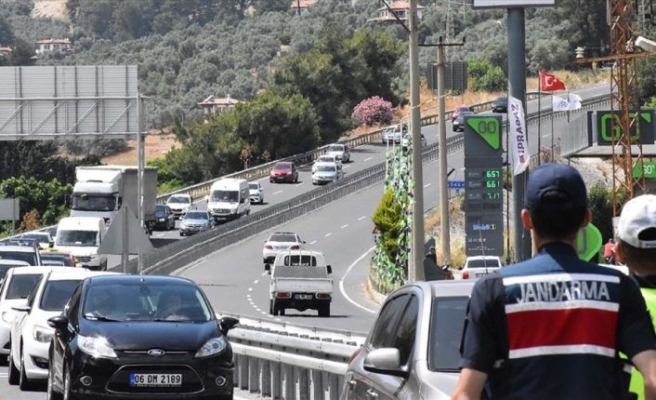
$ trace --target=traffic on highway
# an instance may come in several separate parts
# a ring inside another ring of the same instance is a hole
[[[382,183],[364,188],[312,212],[208,254],[173,272],[169,277],[118,275],[119,256],[108,255],[104,264],[96,251],[105,232],[102,224],[118,219],[120,204],[130,204],[129,196],[117,181],[130,178],[131,171],[108,168],[114,197],[93,196],[80,177],[77,214],[41,248],[33,241],[9,240],[1,249],[34,254],[34,260],[62,243],[62,253],[72,255],[82,275],[67,277],[62,265],[34,268],[37,278],[21,278],[30,269],[17,266],[8,272],[0,290],[0,339],[10,362],[0,369],[0,392],[9,399],[26,400],[49,398],[93,397],[110,391],[119,397],[195,393],[232,398],[232,356],[227,334],[238,325],[238,317],[215,318],[215,312],[277,321],[304,327],[344,330],[366,334],[375,322],[384,300],[368,287],[368,264],[374,244],[371,217],[382,196]],[[311,165],[276,165],[269,176],[253,181],[230,179],[216,181],[207,197],[173,196],[163,205],[157,205],[152,195],[151,241],[157,249],[202,233],[230,220],[244,218],[315,189],[316,168]],[[326,184],[384,162],[390,144],[377,142],[353,148],[337,148],[320,164],[334,167],[335,177]],[[434,160],[423,165],[425,212],[438,206],[437,164]],[[90,301],[95,291],[108,293],[116,303],[112,311],[95,311]],[[464,178],[462,148],[450,151],[447,165],[455,170],[454,180]],[[169,292],[178,293],[179,313],[163,316]],[[437,142],[437,128],[433,125],[421,129],[427,146]],[[583,99],[607,93],[607,86],[577,91]],[[555,141],[565,128],[567,120],[554,120]],[[465,296],[471,285],[460,282],[457,294]],[[530,101],[528,112],[537,110],[537,101]],[[530,141],[531,154],[538,150],[536,140]],[[30,288],[12,288],[24,280]],[[544,140],[550,139],[551,130],[544,129]],[[30,261],[23,266],[41,265],[39,261]],[[460,303],[455,309],[446,307],[453,312],[462,312]],[[454,340],[447,331],[443,340]],[[449,125],[448,136],[457,135]],[[542,104],[545,114],[551,106]],[[56,285],[57,280],[73,283]]]

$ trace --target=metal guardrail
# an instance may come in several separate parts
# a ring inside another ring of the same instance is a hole
[[[229,332],[228,336],[233,349],[235,364],[235,373],[234,380],[235,386],[252,393],[256,392],[265,397],[282,398],[287,400],[323,399],[338,400],[349,358],[364,342],[367,335],[335,330],[323,330],[311,329],[270,322],[264,322],[240,317],[240,323],[237,328]]]

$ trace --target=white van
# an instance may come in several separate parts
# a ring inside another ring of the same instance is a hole
[[[248,181],[244,179],[226,178],[216,182],[211,186],[207,208],[216,222],[223,221],[233,220],[250,213],[250,193]]]
[[[64,250],[69,251],[76,260],[76,266],[86,268],[93,270],[107,270],[107,255],[98,255],[97,251],[106,233],[106,227],[104,219],[100,217],[66,217],[61,219],[58,225],[57,236],[55,240],[55,247]]]

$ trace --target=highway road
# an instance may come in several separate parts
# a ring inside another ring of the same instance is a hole
[[[308,310],[301,313],[290,309],[284,317],[274,317],[268,314],[268,289],[269,279],[263,268],[261,254],[263,243],[273,229],[216,252],[177,272],[178,275],[193,279],[202,285],[213,305],[215,310],[257,318],[285,321],[291,324],[363,332],[368,331],[379,306],[365,294],[366,263],[373,245],[371,216],[380,199],[383,184],[378,184],[332,203],[275,229],[297,231],[311,248],[324,251],[334,271],[335,291],[330,318],[318,318],[316,312]],[[292,198],[312,188],[309,167],[302,167],[299,184],[269,184],[268,179],[264,178],[266,204],[262,206],[254,205],[252,212],[269,205]],[[383,161],[385,146],[377,143],[353,149],[353,163],[344,166],[347,173],[363,169]],[[0,400],[41,400],[45,398],[44,387],[31,392],[22,392],[15,386],[7,385],[7,366],[0,366]],[[437,174],[437,162],[424,164],[424,189],[425,209],[436,208],[438,201]],[[463,179],[461,170],[464,159],[462,150],[449,155],[448,160],[449,168],[456,168],[458,175],[452,179]],[[179,239],[177,231],[155,232],[152,239],[156,246]],[[584,98],[608,92],[608,87],[604,86],[577,92]],[[437,142],[437,127],[432,126],[422,129],[429,143]],[[537,148],[536,125],[529,128],[530,147],[533,155]],[[551,128],[542,125],[542,144],[550,143]],[[560,119],[555,124],[556,141],[566,125],[566,120]],[[548,111],[552,106],[543,100],[543,110]],[[537,102],[530,102],[528,110],[537,109]],[[447,123],[447,133],[452,136],[451,126]],[[205,205],[201,201],[199,209]]]

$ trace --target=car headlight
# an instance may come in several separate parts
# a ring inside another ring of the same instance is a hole
[[[77,341],[79,349],[93,357],[98,358],[116,358],[117,356],[115,352],[111,347],[108,342],[104,337],[90,337],[79,335]]]
[[[13,322],[14,314],[12,311],[3,311],[1,315],[2,321],[3,321],[8,324],[10,324]]]
[[[36,341],[43,343],[50,343],[50,342],[52,338],[52,329],[47,328],[39,326],[35,326],[33,329],[33,336]]]
[[[185,229],[187,226],[186,222],[182,222],[180,225],[180,229],[181,228]]]
[[[218,354],[224,351],[227,347],[227,343],[222,335],[215,338],[210,339],[199,349],[195,355],[195,357],[205,357]]]

